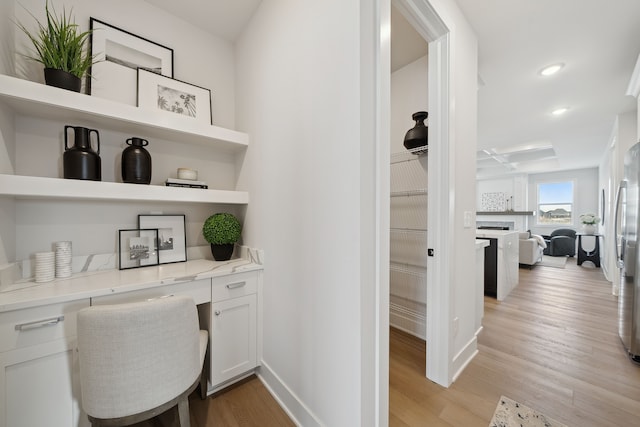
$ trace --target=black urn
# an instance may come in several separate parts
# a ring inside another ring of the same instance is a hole
[[[412,114],[412,118],[415,122],[415,126],[407,131],[404,140],[404,146],[409,150],[428,145],[428,127],[424,123],[428,116],[428,112],[424,111],[420,111]]]
[[[152,168],[151,156],[145,148],[149,143],[147,140],[137,137],[133,137],[126,140],[127,146],[122,153],[121,165],[122,179],[124,183],[145,184],[150,184],[151,180]]]
[[[65,151],[63,155],[63,170],[64,178],[71,179],[88,180],[101,181],[100,139],[98,131],[94,129],[89,129],[84,127],[65,125]],[[74,129],[74,142],[73,146],[69,147],[68,140],[68,129]],[[95,134],[97,145],[97,151],[91,147],[91,133]]]

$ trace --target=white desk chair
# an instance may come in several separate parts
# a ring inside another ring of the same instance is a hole
[[[188,297],[173,296],[141,302],[89,307],[78,312],[78,343],[82,405],[93,426],[126,426],[152,418],[177,405],[180,423],[184,427],[190,426],[188,397],[201,381],[207,381],[202,373],[208,338],[207,331],[200,331],[196,306],[193,300]]]

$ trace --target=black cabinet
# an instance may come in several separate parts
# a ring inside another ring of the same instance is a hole
[[[484,248],[485,252],[484,257],[484,294],[488,296],[497,297],[498,259],[498,238],[491,238],[477,237],[477,239],[487,240],[490,244]]]

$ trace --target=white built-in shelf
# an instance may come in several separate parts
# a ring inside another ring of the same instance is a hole
[[[68,124],[99,129],[107,128],[149,139],[160,138],[180,143],[209,145],[217,149],[234,152],[246,149],[249,141],[248,134],[220,127],[198,122],[191,118],[167,112],[149,110],[104,99],[57,88],[5,75],[0,75],[0,101],[19,114],[47,119],[64,121]]]
[[[31,198],[44,199],[71,199],[94,200],[167,202],[233,204],[249,204],[248,192],[240,191],[218,190],[161,186],[67,179],[13,175],[0,174],[0,195],[7,196],[13,196],[19,199]]]

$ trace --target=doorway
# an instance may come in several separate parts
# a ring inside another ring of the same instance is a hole
[[[449,283],[449,237],[451,233],[452,220],[449,215],[449,158],[448,154],[449,102],[449,47],[448,30],[433,8],[428,2],[413,0],[393,0],[392,5],[392,13],[400,13],[403,19],[395,21],[401,25],[407,25],[411,28],[403,28],[400,32],[415,33],[420,39],[413,38],[415,44],[428,43],[426,67],[427,72],[422,81],[415,84],[426,89],[427,110],[429,114],[429,151],[423,164],[426,169],[426,181],[424,185],[426,192],[426,240],[422,247],[425,253],[429,251],[426,261],[422,294],[416,293],[425,296],[424,304],[425,338],[428,344],[425,371],[426,378],[446,387],[451,383],[451,367],[449,319],[451,297],[448,286],[432,286],[437,283]],[[398,151],[397,147],[398,141],[391,141],[390,146],[392,153]],[[392,59],[395,54],[393,37],[394,29],[392,27]],[[418,96],[418,103],[425,99]]]

